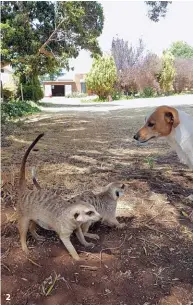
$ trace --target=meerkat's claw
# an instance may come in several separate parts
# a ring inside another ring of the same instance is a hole
[[[125,227],[127,225],[124,223],[119,223],[117,226],[118,229],[121,229]]]
[[[100,238],[98,234],[86,233],[85,232],[84,236],[90,238],[90,239],[99,240]]]
[[[85,243],[85,247],[94,247],[96,245],[94,243],[90,242],[86,244]]]

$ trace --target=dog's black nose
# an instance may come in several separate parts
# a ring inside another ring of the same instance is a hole
[[[138,135],[136,134],[132,137],[136,140],[138,140]]]

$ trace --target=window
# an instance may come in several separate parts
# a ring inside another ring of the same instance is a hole
[[[81,93],[86,93],[86,85],[83,81],[81,84]]]

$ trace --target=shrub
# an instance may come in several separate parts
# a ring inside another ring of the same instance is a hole
[[[94,59],[93,64],[89,73],[87,74],[86,81],[87,88],[99,96],[100,99],[103,100],[107,98],[107,96],[112,94],[113,90],[116,80],[117,76],[116,72],[116,68],[113,57],[111,56],[102,56],[104,57],[99,57]]]
[[[176,74],[174,80],[173,87],[174,85],[174,90],[176,93],[180,93],[183,91],[188,90],[192,90],[193,88],[193,59],[189,59],[177,58],[175,60],[175,64]]]
[[[21,83],[22,85],[23,97],[25,101],[32,101],[36,102],[43,98],[44,95],[37,75],[28,77],[21,76],[20,78],[20,82],[18,88],[18,96],[21,96]]]
[[[146,87],[143,89],[143,93],[142,96],[147,98],[152,97],[155,95],[154,89],[151,87]]]
[[[121,91],[117,90],[114,90],[111,95],[113,101],[114,100],[120,100],[121,99],[123,95]]]
[[[160,93],[160,86],[157,77],[159,74],[161,70],[161,62],[157,55],[149,53],[140,62],[118,73],[118,82],[117,82],[120,88],[127,94],[131,94],[133,95],[138,93],[139,91],[142,95],[143,93],[144,88],[150,87],[153,89],[154,93]]]
[[[28,101],[32,100],[32,101],[36,102],[43,98],[43,92],[40,86],[32,85],[25,85],[27,84],[23,85],[23,94],[24,100]]]
[[[173,55],[169,52],[165,52],[164,50],[162,58],[162,70],[160,74],[159,80],[160,86],[163,91],[163,92],[167,94],[173,90],[173,83],[175,75],[174,59]]]
[[[29,114],[40,112],[40,109],[37,107],[32,105],[28,102],[20,101],[10,101],[6,103],[3,102],[1,105],[1,117],[2,123],[6,121],[8,119],[12,119],[23,116]]]
[[[16,88],[13,84],[9,83],[7,83],[3,85],[2,88],[2,96],[4,101],[9,101],[7,100],[13,99],[16,93]]]
[[[77,92],[72,92],[74,93],[68,94],[67,93],[66,98],[80,98],[85,97],[89,94]]]

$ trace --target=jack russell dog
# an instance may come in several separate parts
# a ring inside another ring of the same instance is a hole
[[[175,108],[167,106],[160,106],[153,111],[146,119],[145,125],[134,135],[134,139],[142,143],[146,142],[153,138],[164,137],[173,150],[175,150],[181,162],[187,165],[191,169],[193,169],[193,117],[186,113]]]

